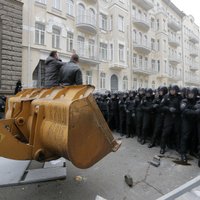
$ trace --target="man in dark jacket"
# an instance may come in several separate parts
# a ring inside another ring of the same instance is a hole
[[[64,63],[58,58],[58,54],[57,51],[52,51],[47,59],[46,58],[45,65],[46,65],[45,68],[45,87],[49,87],[58,86],[59,84],[59,73],[61,66],[66,63]]]
[[[82,77],[82,73],[80,69],[78,64],[79,62],[79,56],[77,54],[73,54],[69,62],[62,66],[60,70],[60,84],[65,86],[72,85],[79,85],[83,84]]]

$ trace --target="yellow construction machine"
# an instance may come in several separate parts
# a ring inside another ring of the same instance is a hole
[[[119,141],[115,140],[94,99],[92,93],[94,90],[94,86],[84,85],[79,86],[55,87],[49,89],[45,88],[41,89],[26,89],[14,96],[9,98],[6,103],[5,119],[0,120],[0,157],[18,160],[34,160],[42,162],[56,159],[63,157],[72,162],[76,167],[84,169],[90,167],[100,160],[109,153],[117,151],[121,144]]]

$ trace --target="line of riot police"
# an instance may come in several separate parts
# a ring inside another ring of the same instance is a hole
[[[136,91],[107,93],[103,94],[95,93],[94,96],[101,111],[111,130],[120,133],[121,136],[131,137],[132,138],[136,136],[139,143],[143,145],[147,142],[149,142],[148,147],[150,148],[160,145],[160,154],[165,154],[167,148],[174,149],[179,152],[182,162],[187,163],[188,160],[187,155],[189,153],[198,158],[198,165],[200,168],[200,90],[197,88],[184,88],[180,89],[176,84],[168,88],[163,85],[156,90],[140,88]]]

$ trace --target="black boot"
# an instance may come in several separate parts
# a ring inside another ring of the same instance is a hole
[[[141,141],[141,138],[139,137],[138,136],[137,140],[140,144]]]
[[[150,143],[148,146],[148,148],[151,148],[155,146],[155,143]]]
[[[160,154],[165,154],[165,149],[163,148],[160,149]]]
[[[144,145],[146,143],[145,139],[142,139],[140,143],[142,144],[140,145]]]
[[[181,161],[185,163],[187,163],[187,158],[186,154],[181,154]]]

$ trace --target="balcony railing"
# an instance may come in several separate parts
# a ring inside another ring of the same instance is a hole
[[[168,19],[168,25],[172,30],[176,31],[176,32],[181,30],[181,25],[174,20],[175,19]]]
[[[133,44],[133,48],[139,53],[145,54],[149,54],[151,51],[151,46],[148,42],[144,41],[139,41],[141,42],[137,41],[139,42],[134,42]]]
[[[134,15],[136,16],[133,16],[133,22],[137,28],[142,29],[140,30],[148,31],[150,27],[150,19],[149,21],[148,17],[138,15]]]
[[[144,9],[148,11],[149,10],[153,8],[154,6],[153,2],[150,0],[133,0],[133,2],[134,2]]]
[[[152,67],[148,67],[148,64],[144,65],[146,64],[138,63],[133,63],[133,70],[135,73],[149,75],[157,73],[158,71],[156,66],[154,67],[150,66]]]
[[[180,46],[180,39],[179,39],[175,37],[169,36],[168,39],[169,44],[174,47],[176,47]]]
[[[189,64],[190,66],[190,70],[196,71],[199,70],[199,64],[200,63],[194,62]]]
[[[93,33],[97,33],[97,29],[96,16],[93,17],[89,15],[78,15],[77,18],[77,24],[76,22],[77,27],[83,29],[88,32]]]
[[[189,84],[200,85],[200,80],[199,76],[198,76],[195,74],[191,74],[187,76],[185,82]]]
[[[190,56],[195,57],[197,57],[199,55],[198,48],[191,48],[189,49],[190,55]]]
[[[189,40],[194,43],[199,43],[199,37],[192,32],[190,32],[189,36]]]
[[[120,70],[125,69],[127,68],[127,64],[126,63],[118,62],[110,62],[109,65],[110,69]]]
[[[178,55],[174,54],[170,54],[169,57],[169,62],[174,65],[176,65],[182,62],[182,57]]]
[[[96,46],[91,46],[85,43],[78,43],[76,47],[76,52],[79,56],[81,61],[83,61],[89,63],[99,63],[99,54]]]

